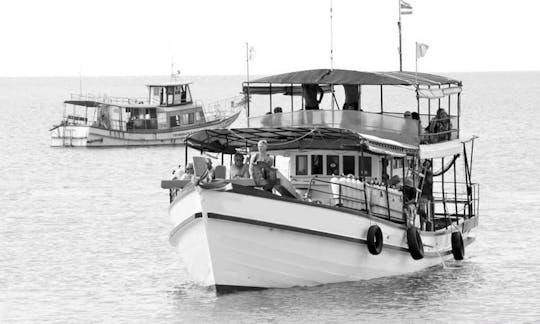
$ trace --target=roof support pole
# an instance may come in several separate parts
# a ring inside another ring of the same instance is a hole
[[[431,100],[430,98],[426,99],[428,100],[428,126],[431,119]],[[430,87],[432,86],[428,86],[428,89],[432,88]]]
[[[441,100],[439,97],[438,102],[438,109],[442,108],[441,107]],[[441,87],[439,84],[438,88],[441,89]]]
[[[294,99],[293,92],[294,90],[292,82],[291,84],[291,112],[293,112],[293,107],[294,103],[293,101]],[[303,107],[303,98],[302,100],[302,109]]]
[[[358,109],[361,110],[361,97],[362,99],[361,91],[362,87],[361,89],[361,85],[358,85]]]
[[[461,101],[461,95],[460,91],[457,95],[457,109],[458,127],[458,137],[459,139],[460,131],[460,119]]]
[[[418,89],[419,91],[419,87],[417,84],[416,89],[416,94],[417,108],[417,112],[420,119],[420,99]],[[420,137],[421,131],[421,127],[418,127],[418,134]],[[421,142],[423,138],[420,138]]]
[[[246,94],[247,111],[247,118],[251,117],[250,116],[250,103],[249,86],[249,81],[247,84],[246,91],[247,89]]]
[[[272,85],[273,84],[269,83],[269,93],[270,91],[269,98],[269,112],[272,113]]]
[[[185,150],[184,155],[185,155],[184,158],[184,164],[187,165],[188,161],[188,148],[187,139],[185,140],[184,141]]]
[[[380,113],[382,114],[384,110],[383,109],[383,87],[381,84],[380,89],[380,107],[381,111]]]

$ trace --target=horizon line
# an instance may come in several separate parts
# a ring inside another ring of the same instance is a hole
[[[147,74],[133,75],[135,74],[117,75],[112,74],[110,75],[94,75],[89,75],[21,75],[0,75],[0,78],[88,78],[111,77],[170,77],[170,74]],[[505,73],[528,72],[540,72],[540,70],[484,70],[478,71],[453,71],[437,72],[417,71],[420,73],[441,74],[464,73]],[[185,75],[180,75],[180,77],[194,77],[209,76],[213,77],[226,76],[243,76],[246,74],[187,74]],[[280,73],[262,73],[252,74],[252,76],[265,76],[286,73],[288,72],[282,72]],[[365,71],[368,72],[381,72],[379,71]],[[415,72],[413,71],[406,71],[409,72]]]

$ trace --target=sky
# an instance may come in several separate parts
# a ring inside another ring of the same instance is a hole
[[[64,0],[17,0],[3,1],[0,7],[0,76],[80,76],[168,75],[171,71],[171,64],[184,75],[241,75],[246,73],[246,41],[256,50],[254,58],[250,63],[250,73],[259,75],[280,73],[306,69],[330,67],[330,0],[162,0],[144,1],[94,0],[90,1]],[[418,71],[430,72],[517,71],[540,70],[540,18],[540,0],[501,1],[497,0],[409,0],[414,13],[402,17],[404,70],[415,70],[415,41],[429,45],[426,56],[418,61]],[[370,71],[399,70],[398,41],[398,0],[333,0],[333,29],[334,67]]]

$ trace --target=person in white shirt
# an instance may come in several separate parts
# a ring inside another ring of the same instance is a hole
[[[244,157],[241,153],[236,153],[234,156],[234,163],[231,167],[230,175],[230,179],[236,179],[243,178],[245,179],[250,178],[249,169],[248,165],[244,163]]]

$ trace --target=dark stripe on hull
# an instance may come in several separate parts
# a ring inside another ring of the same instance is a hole
[[[243,223],[253,225],[290,231],[310,235],[312,235],[329,238],[362,244],[367,244],[367,240],[363,239],[351,237],[335,234],[313,230],[303,228],[280,224],[267,222],[262,221],[231,216],[214,213],[208,213],[208,218],[218,219],[228,221]],[[387,248],[406,252],[410,251],[407,248],[396,246],[384,244],[383,246]]]
[[[217,285],[216,283],[215,287],[216,293],[218,296],[228,294],[245,291],[258,291],[267,289],[269,288],[259,287],[242,286],[226,285]]]

